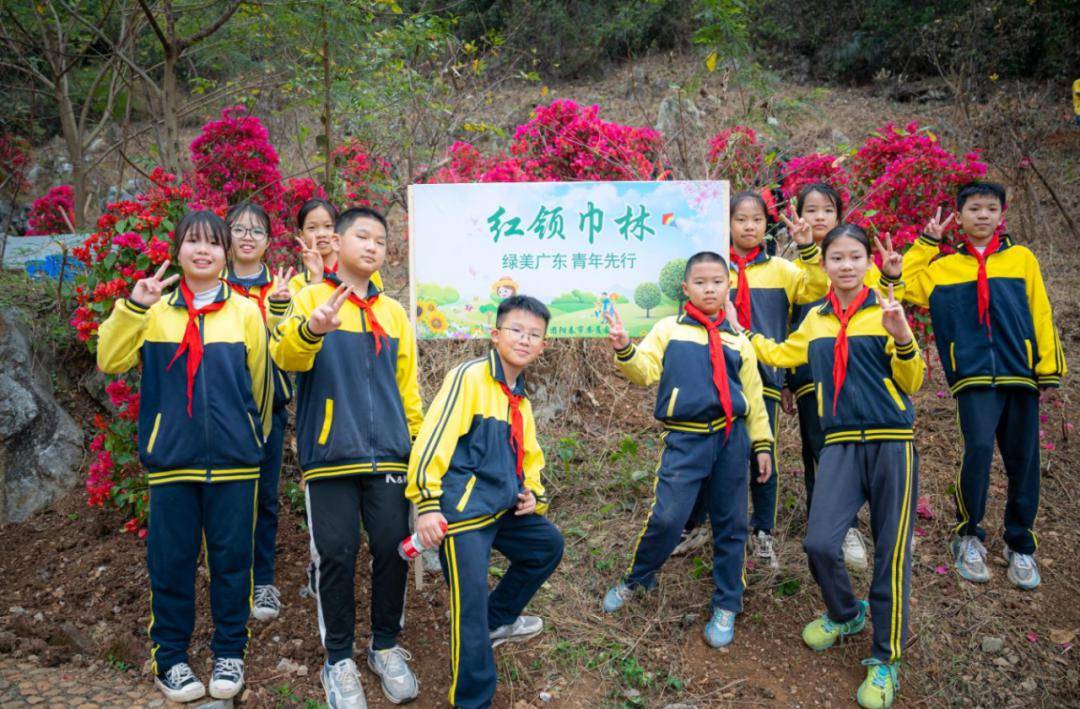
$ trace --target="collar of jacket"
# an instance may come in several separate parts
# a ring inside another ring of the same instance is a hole
[[[324,282],[332,284],[335,289],[341,285],[341,281],[336,273],[326,272],[324,275]],[[372,297],[381,293],[381,291],[369,280],[367,292],[363,297],[365,299]]]
[[[525,380],[524,373],[519,374],[516,383],[512,386],[507,382],[500,357],[495,349],[490,349],[488,357],[488,364],[489,374],[496,382],[501,382],[507,385],[515,395],[525,397]]]
[[[767,253],[766,244],[764,241],[759,245],[759,252],[755,258],[747,264],[747,267],[759,265],[769,261],[772,257]],[[737,271],[737,266],[732,260],[729,265],[730,269]]]
[[[873,288],[869,288],[870,291],[866,299],[860,307],[860,311],[877,304],[877,291]],[[820,314],[825,315],[835,314],[831,304],[827,296],[818,311]]]
[[[1004,251],[1015,244],[1015,243],[1009,234],[1004,233],[999,236],[999,244],[998,249],[987,256],[991,255],[994,253],[1000,253]],[[974,258],[963,246],[963,242],[962,242],[955,247],[954,246],[956,252],[962,255]]]
[[[186,309],[187,306],[181,290],[178,285],[168,297],[167,301],[170,306],[182,308]],[[231,296],[233,292],[231,288],[225,287],[223,283],[219,282],[219,291],[212,302],[218,302],[228,300]]]
[[[222,277],[226,282],[242,286],[264,286],[273,283],[273,276],[268,266],[262,263],[261,270],[256,276],[250,277],[239,277],[231,267],[226,267]]]
[[[702,323],[691,317],[683,309],[677,320],[678,323],[702,328],[706,327]],[[727,332],[731,334],[736,334],[729,322],[725,317],[719,328],[722,332]]]

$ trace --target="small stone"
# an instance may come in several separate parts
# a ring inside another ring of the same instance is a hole
[[[1024,691],[1029,692],[1034,692],[1037,688],[1037,684],[1034,680],[1029,678],[1021,683],[1021,687]]]
[[[233,709],[234,703],[232,699],[226,699],[224,700],[215,700],[197,705],[196,709]]]
[[[982,637],[981,645],[982,651],[988,653],[996,653],[1001,651],[1004,646],[1004,641],[1002,637],[987,636]]]
[[[1002,657],[998,657],[993,660],[993,664],[1000,667],[1005,668],[1010,668],[1011,666],[1009,662],[1006,658]]]
[[[639,690],[633,688],[629,688],[623,692],[624,696],[629,699],[634,699],[639,698],[641,694]]]
[[[540,701],[546,703],[550,702],[552,700],[552,696],[549,692],[541,691],[538,696]]]
[[[33,619],[38,622],[40,622],[44,620],[44,616],[42,612],[37,612],[39,613],[34,614]]]

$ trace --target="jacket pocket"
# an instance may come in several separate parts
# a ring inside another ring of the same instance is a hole
[[[819,420],[824,418],[823,391],[823,387],[820,382],[816,384],[816,394],[818,414]]]
[[[906,405],[896,388],[895,384],[891,378],[884,378],[883,381],[885,387],[889,394],[900,411],[906,411]]]
[[[252,433],[256,443],[257,447],[261,448],[263,445],[263,439],[259,432],[259,428],[254,418],[248,413],[249,422],[251,426]]]
[[[955,342],[949,342],[949,356],[951,368],[955,375],[957,369],[956,365],[955,350]]]
[[[1029,369],[1034,369],[1033,350],[1032,343],[1030,339],[1025,339],[1024,341],[1026,350],[1027,362]]]
[[[672,390],[669,400],[666,412],[666,418],[672,418],[675,410],[676,403],[678,396],[679,392],[679,388],[675,386]]]
[[[157,436],[158,436],[159,428],[161,420],[161,414],[159,411],[155,416],[153,426],[147,444],[147,454],[151,454],[153,451]]]
[[[318,445],[325,445],[328,439],[332,424],[333,418],[334,402],[332,398],[327,398],[325,401],[324,416],[322,425],[318,439]]]
[[[456,510],[460,512],[464,510],[469,500],[476,482],[476,475],[471,475],[456,506]]]

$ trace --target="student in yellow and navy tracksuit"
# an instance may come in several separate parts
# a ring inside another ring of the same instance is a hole
[[[789,232],[799,249],[799,258],[794,262],[768,255],[763,248],[767,218],[766,202],[755,191],[735,194],[731,201],[730,235],[731,298],[735,304],[740,324],[780,341],[787,335],[794,307],[819,300],[825,295],[829,283],[820,265],[820,252],[808,229],[798,229],[789,221]],[[779,489],[775,441],[777,434],[777,410],[784,382],[784,371],[758,363],[773,443],[772,449],[773,474],[761,483],[752,474],[750,485],[753,510],[750,521],[755,556],[775,568],[779,565],[772,534],[776,519]]]
[[[417,532],[425,549],[440,546],[440,557],[450,593],[450,646],[451,684],[448,697],[450,705],[469,708],[490,706],[496,689],[497,672],[492,648],[504,642],[521,642],[542,633],[543,619],[521,613],[559,563],[563,552],[563,537],[543,515],[548,506],[540,476],[545,457],[538,443],[530,401],[526,396],[523,370],[542,354],[550,312],[538,299],[516,294],[500,303],[492,336],[493,348],[486,357],[461,364],[448,373],[425,418],[410,459],[407,495],[419,512]],[[488,591],[488,573],[492,548],[507,557],[511,565],[493,591]]]
[[[798,416],[806,493],[806,508],[809,515],[815,479],[824,442],[824,434],[818,414],[814,383],[808,363],[786,371],[781,399],[784,410],[789,413],[793,403]],[[797,194],[796,211],[799,221],[795,228],[810,228],[815,243],[820,244],[826,235],[841,222],[843,214],[843,198],[837,190],[821,182],[805,185]],[[902,256],[892,249],[891,238],[887,238],[885,244],[878,243],[884,272],[873,261],[869,262],[864,284],[873,289],[892,285],[897,299],[903,299],[904,287],[901,277]],[[845,537],[843,549],[845,562],[850,568],[867,569],[868,562],[864,540],[853,519],[852,527]],[[789,331],[796,331],[809,312],[822,306],[823,299],[812,303],[797,305],[792,309],[792,323]]]
[[[205,544],[214,630],[211,648],[216,658],[209,692],[216,698],[232,698],[243,685],[243,659],[250,634],[246,629],[252,594],[252,546],[257,486],[274,393],[267,351],[267,333],[257,306],[234,293],[219,280],[229,247],[229,233],[223,221],[210,211],[187,214],[176,227],[171,259],[180,265],[183,276],[175,291],[161,293],[181,276],[163,278],[168,262],[152,277],[139,280],[128,299],[117,300],[112,313],[99,329],[98,366],[106,373],[123,373],[142,363],[138,429],[140,461],[148,471],[150,505],[147,559],[151,590],[151,656],[155,682],[170,701],[185,702],[201,698],[206,690],[189,667],[187,651],[195,621],[195,578],[200,548]]]
[[[292,397],[292,383],[288,376],[271,363],[274,382],[272,427],[264,448],[265,456],[260,469],[254,552],[254,600],[252,614],[258,620],[269,620],[278,616],[280,609],[280,594],[275,584],[275,545],[278,522],[278,495],[285,429],[288,418],[287,406]],[[287,310],[291,297],[287,287],[288,275],[279,270],[276,276],[262,260],[269,243],[271,225],[269,217],[263,208],[256,203],[244,202],[230,208],[225,216],[232,243],[229,267],[224,271],[223,279],[234,292],[257,303],[264,322],[269,329],[275,327]]]
[[[863,229],[846,223],[831,230],[822,243],[824,264],[832,286],[824,303],[808,314],[798,329],[779,344],[756,332],[749,336],[760,359],[773,366],[792,367],[809,363],[824,437],[819,470],[820,480],[814,491],[804,547],[827,608],[826,613],[805,627],[802,638],[813,650],[827,650],[842,636],[856,634],[864,628],[868,607],[873,621],[873,648],[866,679],[858,691],[858,701],[863,707],[888,707],[898,687],[897,671],[908,628],[911,563],[910,547],[917,496],[917,458],[912,444],[914,411],[910,397],[922,384],[925,366],[899,303],[891,295],[883,300],[863,284],[872,250]],[[842,556],[843,539],[862,504],[869,503],[875,561],[868,603],[855,598]]]
[[[766,417],[756,357],[744,336],[734,334],[724,315],[729,280],[727,263],[717,253],[701,252],[688,259],[682,287],[689,299],[682,314],[660,320],[636,347],[630,340],[617,315],[608,317],[617,368],[634,383],[645,386],[660,382],[654,416],[665,425],[663,453],[657,471],[652,508],[636,543],[627,576],[605,594],[602,605],[604,612],[617,612],[635,590],[653,588],[656,574],[675,547],[696,500],[704,489],[712,525],[714,594],[712,600],[713,614],[705,629],[705,638],[714,648],[727,645],[733,640],[735,615],[742,610],[743,573],[747,527],[747,462],[753,450],[758,465],[754,473],[760,481],[771,474],[772,433]]]
[[[352,651],[355,632],[355,569],[362,519],[373,559],[371,617],[372,640],[368,650],[368,664],[381,678],[383,691],[396,703],[417,697],[418,685],[407,665],[408,653],[396,643],[402,625],[408,565],[397,553],[397,546],[409,533],[409,505],[403,494],[412,438],[419,430],[422,419],[415,338],[406,311],[399,303],[381,293],[368,279],[385,259],[387,231],[383,215],[366,208],[351,208],[338,215],[333,240],[338,257],[338,272],[296,294],[285,317],[272,334],[271,355],[281,369],[298,372],[296,426],[299,464],[304,479],[320,634],[328,657],[321,676],[329,706],[352,706],[364,695]]]
[[[338,257],[332,246],[332,242],[338,211],[330,201],[319,198],[313,198],[306,201],[299,209],[297,215],[298,243],[301,248],[303,269],[288,281],[288,288],[293,295],[306,286],[323,281],[320,275],[317,279],[313,274],[337,273]],[[380,273],[374,272],[369,280],[379,291],[383,290],[383,283]]]
[[[1066,373],[1065,358],[1038,261],[1029,249],[1015,244],[1008,235],[997,235],[1005,206],[1005,188],[995,183],[973,183],[958,191],[957,218],[963,234],[956,253],[938,256],[943,226],[939,213],[905,255],[904,267],[908,282],[907,300],[929,308],[942,367],[956,401],[964,449],[962,465],[955,480],[957,519],[951,546],[957,571],[966,580],[985,583],[989,578],[981,521],[984,515],[995,439],[1001,452],[1008,484],[1004,523],[1005,555],[1009,562],[1007,577],[1016,585],[1029,590],[1041,582],[1034,556],[1038,540],[1033,528],[1038,509],[1040,489],[1039,422],[1039,389],[1055,388]]]

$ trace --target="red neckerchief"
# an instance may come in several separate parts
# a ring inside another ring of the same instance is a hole
[[[369,328],[375,340],[375,355],[379,355],[381,348],[381,343],[383,339],[389,340],[388,335],[382,327],[374,313],[373,306],[381,294],[379,292],[367,298],[362,298],[354,292],[349,294],[348,300],[359,307],[365,316]],[[336,287],[340,286],[341,282],[332,271],[325,274],[325,281]]]
[[[842,307],[832,287],[828,292],[827,299],[840,323],[840,327],[835,340],[834,347],[833,380],[834,388],[833,414],[835,416],[838,397],[846,377],[848,358],[847,326],[852,318],[865,302],[871,291],[864,285],[859,294],[846,310]]]
[[[524,429],[523,416],[520,409],[520,402],[525,397],[514,394],[505,382],[499,381],[499,385],[509,400],[510,414],[510,445],[516,456],[516,464],[515,471],[519,480],[523,480],[524,442]]]
[[[737,290],[735,300],[735,306],[739,323],[743,328],[750,329],[752,312],[750,289],[746,272],[747,266],[757,258],[761,251],[761,247],[756,247],[744,257],[740,257],[734,250],[730,250],[730,259],[737,268]]]
[[[257,295],[252,293],[250,288],[230,281],[226,281],[233,291],[250,299],[255,301],[260,311],[265,326],[267,322],[266,300],[269,294],[270,289],[268,285],[260,288],[260,292]]]
[[[987,260],[989,256],[997,251],[1000,246],[1000,238],[996,233],[987,244],[982,253],[966,239],[962,242],[968,254],[975,258],[978,264],[977,290],[978,312],[978,322],[986,325],[988,337],[992,337],[990,318],[990,294],[987,271]]]
[[[192,414],[192,402],[194,381],[203,356],[203,345],[198,323],[198,317],[221,309],[225,306],[225,300],[216,301],[196,310],[194,306],[194,295],[184,280],[180,279],[180,290],[185,302],[188,318],[184,334],[176,352],[166,368],[168,372],[172,365],[183,353],[187,352],[186,372],[187,378],[187,412],[190,418]]]
[[[692,303],[688,301],[685,305],[685,311],[687,315],[705,327],[708,335],[708,345],[713,381],[717,389],[721,405],[725,415],[725,439],[729,438],[732,424],[732,415],[733,411],[730,390],[730,384],[728,379],[722,341],[718,327],[723,323],[723,319],[719,317],[713,321]]]

